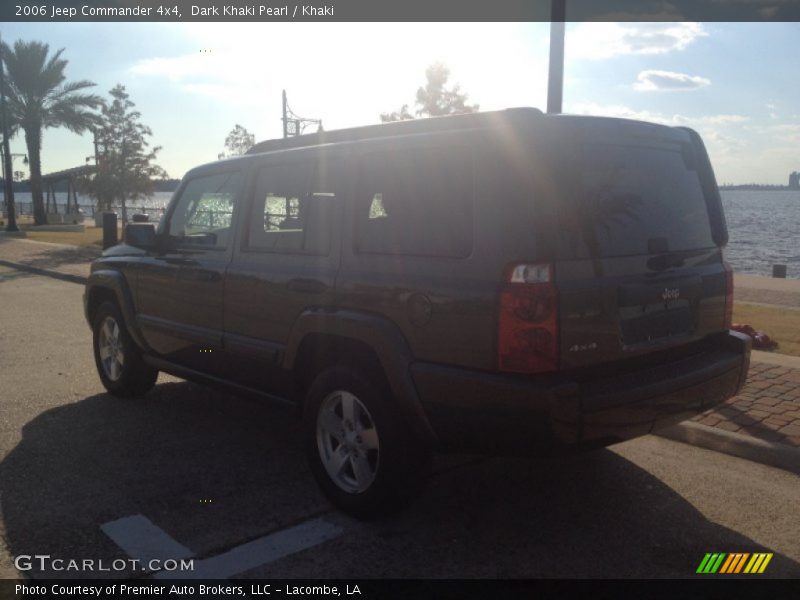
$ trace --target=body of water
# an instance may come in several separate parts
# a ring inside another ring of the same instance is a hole
[[[771,276],[773,264],[787,264],[787,277],[800,280],[800,191],[723,191],[721,194],[729,231],[729,243],[725,251],[726,257],[736,272],[758,275]]]
[[[173,192],[155,192],[151,197],[128,202],[126,205],[129,216],[137,212],[143,212],[159,218],[172,196]],[[30,192],[15,192],[14,197],[18,214],[32,214],[32,201]],[[92,199],[78,194],[78,204],[87,216],[92,216],[94,211],[94,203]],[[55,194],[60,213],[63,209],[67,201],[67,192],[60,192]],[[0,191],[0,202],[3,202],[4,194]]]
[[[787,264],[787,277],[800,279],[800,191],[723,191],[722,196],[729,232],[730,241],[725,251],[726,257],[737,272],[759,275],[771,276],[773,264]],[[150,198],[131,202],[128,206],[129,215],[138,212],[147,212],[153,220],[157,219],[172,196],[172,192],[157,192]],[[31,193],[17,193],[14,199],[25,213],[30,212]],[[93,213],[91,198],[78,196],[79,204],[89,216]],[[66,203],[66,193],[58,193],[56,198],[60,207]]]

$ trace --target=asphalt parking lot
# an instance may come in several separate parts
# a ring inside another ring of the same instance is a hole
[[[364,524],[336,512],[319,493],[301,453],[298,422],[283,410],[161,375],[157,387],[143,399],[121,400],[105,394],[93,367],[90,332],[83,318],[79,285],[0,267],[0,578],[146,576],[133,568],[120,572],[56,571],[49,567],[17,572],[13,558],[22,555],[49,555],[67,560],[144,558],[182,552],[215,576],[280,578],[537,577],[691,577],[706,552],[774,552],[764,577],[800,577],[799,479],[795,474],[651,436],[582,456],[558,459],[439,457],[426,491],[404,514]]]

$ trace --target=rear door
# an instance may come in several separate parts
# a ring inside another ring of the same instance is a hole
[[[553,230],[556,259],[555,272],[560,308],[560,353],[562,368],[587,366],[616,360],[695,341],[724,327],[726,273],[714,231],[725,227],[713,209],[715,198],[708,182],[713,180],[702,145],[694,144],[687,133],[665,128],[649,129],[646,136],[636,135],[635,123],[627,134],[574,136],[572,144],[563,147],[555,167],[559,199],[552,204],[557,225]]]
[[[340,258],[340,230],[342,210],[344,160],[326,153],[308,153],[303,157],[262,164],[256,171],[254,185],[245,208],[245,217],[242,228],[243,239],[228,270],[225,294],[225,346],[233,362],[230,373],[241,382],[280,394],[289,383],[287,376],[279,367],[294,323],[302,311],[331,307],[335,301],[334,291]]]

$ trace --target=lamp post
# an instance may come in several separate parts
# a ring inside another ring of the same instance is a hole
[[[9,140],[9,131],[6,107],[6,103],[4,63],[2,55],[2,43],[0,40],[0,118],[2,119],[3,147],[3,164],[6,207],[8,215],[8,222],[6,227],[6,231],[11,232],[15,232],[19,231],[16,222],[16,214],[14,201],[12,175],[12,155],[10,151]]]
[[[8,178],[13,182],[15,178],[15,172],[12,172],[11,176],[8,176],[6,169],[5,157],[6,153],[4,148],[5,144],[0,144],[0,164],[2,164],[2,175],[4,179]],[[11,160],[11,167],[13,170],[13,159],[22,157],[24,165],[29,165],[28,155],[22,153],[10,153]],[[23,172],[16,172],[20,174],[19,179],[22,179]]]

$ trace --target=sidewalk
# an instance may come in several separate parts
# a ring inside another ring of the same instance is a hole
[[[800,471],[800,358],[772,353],[753,351],[747,382],[741,394],[691,420],[658,434],[783,468]],[[99,248],[58,245],[0,236],[0,264],[40,274],[61,277],[81,284],[89,274],[89,264],[100,252]],[[800,308],[800,280],[778,279],[736,274],[735,279],[735,300]]]
[[[91,261],[100,255],[102,249],[96,246],[75,246],[40,242],[24,239],[0,236],[0,264],[11,267],[28,267],[28,271],[41,274],[52,272],[68,276],[70,280],[77,282],[85,281],[89,274]]]
[[[769,352],[753,351],[747,381],[741,393],[717,407],[662,433],[666,437],[700,445],[717,451],[726,452],[800,473],[800,358]],[[771,278],[736,274],[734,281],[734,300],[800,309],[800,280]]]
[[[786,279],[738,274],[734,274],[734,292],[736,301],[764,304],[769,304],[800,309],[800,279]]]
[[[666,430],[659,431],[657,435],[780,468],[800,474],[800,358],[753,350],[747,381],[741,393],[722,404],[691,419]]]

